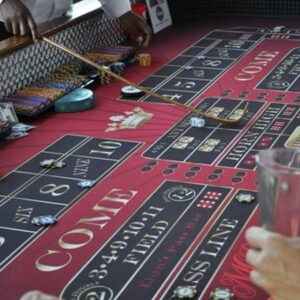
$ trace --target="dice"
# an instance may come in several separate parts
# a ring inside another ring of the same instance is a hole
[[[201,128],[205,126],[205,120],[203,118],[197,117],[191,117],[190,120],[190,124],[192,127],[196,127]]]

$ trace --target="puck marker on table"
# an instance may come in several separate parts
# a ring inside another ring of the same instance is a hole
[[[127,97],[140,97],[144,95],[145,93],[139,89],[138,89],[133,86],[130,85],[122,87],[121,92],[122,96]]]
[[[69,112],[76,112],[86,110],[92,108],[94,105],[94,100],[93,93],[91,90],[84,88],[80,88],[74,90],[61,98],[55,102],[55,111],[64,113]]]

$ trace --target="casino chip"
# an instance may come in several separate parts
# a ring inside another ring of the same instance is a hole
[[[210,293],[210,300],[232,300],[234,299],[234,295],[232,291],[230,289],[222,288],[216,288],[215,290]]]
[[[255,197],[251,194],[241,193],[236,196],[236,200],[241,203],[252,203],[255,199]]]
[[[55,169],[60,168],[62,168],[66,166],[66,163],[62,161],[55,161],[52,166],[51,168]]]
[[[66,166],[66,163],[62,161],[57,161],[54,159],[47,159],[40,162],[41,167],[47,169],[55,169],[62,168]]]
[[[143,93],[142,91],[138,89],[133,86],[129,86],[131,85],[127,86],[124,86],[121,90],[121,92],[122,96],[130,98],[135,98],[142,97],[144,95],[144,91]]]
[[[40,166],[43,168],[50,169],[48,168],[52,168],[52,165],[57,161],[54,159],[46,159],[40,162]]]
[[[282,33],[286,32],[286,27],[282,25],[277,25],[279,26],[275,26],[272,30],[273,33]]]
[[[32,224],[38,226],[48,226],[53,224],[56,223],[57,220],[55,216],[49,215],[41,215],[43,216],[34,217],[31,221]]]
[[[198,55],[197,57],[196,55],[196,60],[199,61],[200,61],[206,58],[206,57],[202,55]]]
[[[97,181],[91,180],[82,180],[78,182],[77,185],[82,188],[90,188],[94,186],[96,182]]]
[[[111,67],[111,71],[115,73],[120,76],[122,76],[124,73],[125,67],[125,63],[121,62],[116,62],[112,64]]]
[[[197,290],[192,286],[178,286],[174,291],[174,295],[175,295],[177,299],[191,299],[195,297],[197,293]]]
[[[190,120],[190,124],[192,127],[196,127],[201,128],[205,126],[205,120],[203,118],[197,117],[191,117]]]
[[[192,70],[195,68],[193,66],[189,65],[188,65],[184,67],[184,69],[190,71],[188,70]]]

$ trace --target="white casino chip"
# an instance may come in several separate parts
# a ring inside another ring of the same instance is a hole
[[[175,295],[177,299],[191,299],[195,297],[197,293],[196,289],[192,286],[178,286],[174,291],[174,295]]]
[[[234,296],[233,292],[229,289],[223,288],[216,288],[215,290],[211,292],[210,296],[210,300],[234,300]]]

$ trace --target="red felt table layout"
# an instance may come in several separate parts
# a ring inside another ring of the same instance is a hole
[[[246,244],[243,236],[247,227],[258,223],[255,154],[260,150],[278,147],[292,147],[300,126],[300,31],[295,20],[275,20],[245,19],[241,21],[227,20],[203,21],[173,27],[155,36],[147,52],[152,55],[152,65],[149,69],[130,64],[126,69],[125,77],[179,101],[226,118],[249,103],[249,110],[244,120],[237,126],[224,126],[208,119],[204,128],[191,127],[189,121],[191,114],[179,108],[146,96],[136,99],[121,99],[120,88],[124,85],[114,80],[110,85],[95,87],[96,106],[90,111],[66,114],[46,113],[37,119],[24,121],[37,126],[27,137],[18,140],[1,142],[0,157],[0,299],[16,300],[28,290],[40,290],[67,300],[100,299],[175,299],[173,293],[177,286],[187,285],[196,287],[198,299],[208,299],[211,291],[218,287],[232,289],[236,299],[264,300],[269,296],[250,282],[249,273],[251,269],[245,262]],[[58,223],[46,229],[30,224],[33,217],[47,214],[57,215]],[[41,169],[39,162],[49,158],[63,160],[67,165],[61,169]],[[279,21],[291,29],[285,34],[275,34],[266,29],[278,25]],[[92,189],[82,189],[76,184],[83,179],[97,180]],[[239,194],[250,194],[255,200],[250,203],[241,203],[236,199]]]

